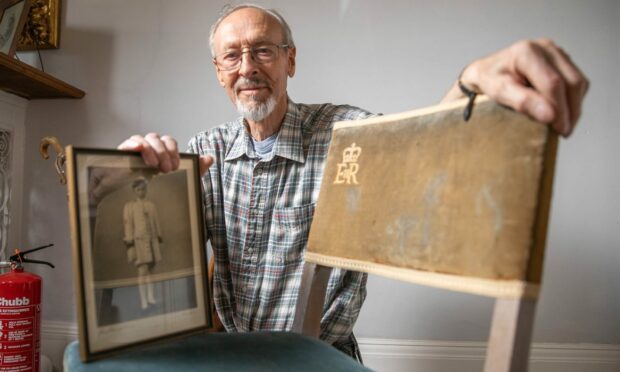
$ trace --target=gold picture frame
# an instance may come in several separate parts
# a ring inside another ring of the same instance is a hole
[[[211,326],[211,299],[207,279],[206,254],[198,157],[194,154],[181,154],[179,169],[165,174],[144,164],[139,153],[114,150],[79,148],[68,146],[66,150],[69,208],[72,236],[79,338],[81,360],[88,361],[103,357],[115,352],[147,343],[207,329]]]
[[[61,0],[30,0],[31,4],[28,19],[19,38],[17,46],[17,51],[27,51],[39,49],[58,49],[60,40],[60,12]]]
[[[17,44],[18,36],[23,28],[27,17],[30,4],[30,0],[0,0],[0,52],[12,57],[15,53]]]

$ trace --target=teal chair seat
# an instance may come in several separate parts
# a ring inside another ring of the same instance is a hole
[[[116,354],[111,357],[87,363],[82,363],[79,356],[79,343],[75,341],[68,345],[64,354],[64,370],[74,372],[117,371],[171,371],[175,372],[194,371],[326,371],[371,371],[325,342],[294,333],[276,332],[253,332],[251,333],[214,333],[193,335],[177,340],[147,346],[137,349]]]

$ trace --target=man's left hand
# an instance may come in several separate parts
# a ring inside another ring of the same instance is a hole
[[[526,114],[539,121],[551,124],[558,133],[567,136],[571,134],[581,114],[582,103],[589,86],[589,81],[566,53],[550,39],[520,41],[503,50],[473,62],[462,71],[461,78],[462,84],[475,92],[488,95],[493,100]],[[456,83],[442,102],[450,101],[464,96]]]

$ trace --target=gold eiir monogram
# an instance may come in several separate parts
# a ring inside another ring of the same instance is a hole
[[[357,161],[362,151],[361,147],[356,146],[354,142],[350,147],[345,148],[343,152],[343,162],[338,164],[337,165],[337,172],[334,184],[359,184],[356,178],[356,174],[359,169],[359,165]]]

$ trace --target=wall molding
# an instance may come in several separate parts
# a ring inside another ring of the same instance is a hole
[[[407,340],[372,338],[357,338],[366,366],[381,371],[408,371],[414,369],[440,371],[481,371],[485,355],[486,343],[469,341],[449,341]],[[620,370],[620,345],[581,343],[534,343],[531,350],[530,361],[530,371],[559,371],[566,372],[592,370],[599,372],[616,371]],[[65,346],[78,337],[77,325],[71,322],[53,321],[44,321],[42,325],[42,352],[50,358],[56,370],[61,370],[62,354]]]
[[[78,335],[78,331],[77,324],[72,322],[54,321],[43,321],[41,329],[42,329],[42,336],[45,337],[45,336],[58,339],[71,339],[69,340],[77,339]]]
[[[440,341],[363,338],[357,338],[361,349],[370,355],[385,356],[408,356],[430,358],[480,359],[484,359],[486,350],[486,343],[469,341]],[[530,359],[535,362],[550,362],[559,361],[602,363],[620,363],[620,345],[608,344],[572,343],[534,343],[531,350]]]
[[[399,340],[391,339],[365,338],[358,338],[362,355],[367,366],[382,371],[405,371],[414,369],[440,371],[482,371],[486,350],[486,342],[460,341]],[[591,370],[598,371],[620,371],[620,345],[581,343],[533,343],[530,353],[530,371],[561,371],[565,372]],[[452,369],[455,365],[460,369]]]
[[[62,364],[64,349],[70,342],[78,338],[78,331],[77,326],[74,322],[52,321],[47,321],[43,320],[41,328],[41,353],[49,358],[51,361],[55,371],[62,371]]]

